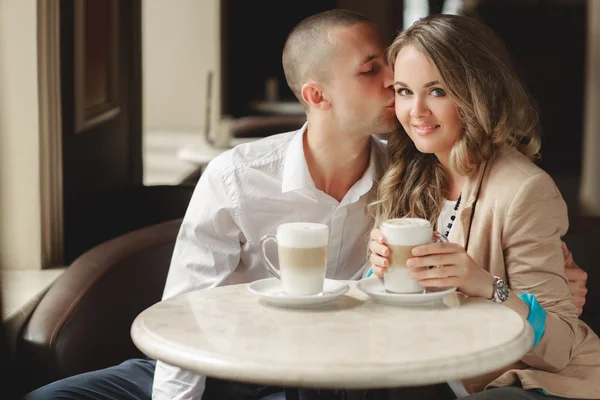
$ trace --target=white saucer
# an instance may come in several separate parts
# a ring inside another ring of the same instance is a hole
[[[383,281],[377,277],[371,277],[369,278],[358,281],[357,288],[365,293],[376,301],[382,303],[392,305],[415,306],[426,305],[438,302],[450,293],[454,292],[456,289],[455,287],[449,288],[428,288],[426,293],[401,294],[397,293],[387,292],[384,287]]]
[[[252,293],[260,297],[264,301],[275,306],[295,308],[320,307],[345,294],[349,289],[348,285],[340,281],[325,279],[324,286],[324,290],[322,294],[314,295],[292,295],[283,293],[280,280],[276,278],[268,278],[253,282],[248,285],[248,290]]]

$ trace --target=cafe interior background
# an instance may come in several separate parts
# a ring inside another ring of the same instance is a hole
[[[137,230],[182,218],[193,189],[207,162],[231,146],[302,126],[305,116],[285,83],[279,55],[287,33],[303,17],[332,8],[346,8],[361,12],[376,22],[390,41],[398,29],[431,12],[464,13],[481,19],[495,30],[509,48],[517,70],[538,105],[543,137],[541,167],[553,176],[569,207],[571,227],[568,243],[581,267],[589,273],[587,302],[582,318],[599,334],[600,324],[600,277],[591,258],[592,245],[600,239],[600,107],[600,1],[592,0],[307,0],[301,1],[187,0],[0,0],[0,261],[2,333],[0,388],[18,393],[62,377],[115,364],[136,354],[127,329],[138,312],[159,300],[176,229],[171,229],[169,241],[147,245],[161,251],[141,255],[140,243],[152,241]],[[142,261],[132,266],[112,255],[124,252]],[[137,282],[129,277],[151,273],[149,281]],[[143,261],[163,264],[149,272]]]

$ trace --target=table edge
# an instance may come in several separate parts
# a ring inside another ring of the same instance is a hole
[[[443,360],[436,360],[434,365],[430,362],[423,362],[408,369],[404,366],[389,367],[379,370],[373,367],[368,375],[357,375],[354,367],[332,366],[323,366],[292,368],[280,365],[274,366],[267,365],[241,366],[208,356],[203,359],[198,359],[182,348],[158,344],[150,339],[157,336],[147,329],[142,322],[145,310],[134,321],[131,327],[131,338],[138,349],[151,358],[209,377],[258,384],[295,387],[361,389],[388,388],[442,383],[450,380],[467,379],[495,371],[517,361],[532,348],[534,337],[533,330],[524,319],[524,329],[513,341],[482,352]],[[466,371],[478,371],[474,374]],[[327,377],[323,372],[327,369]]]

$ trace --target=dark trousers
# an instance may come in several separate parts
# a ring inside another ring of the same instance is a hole
[[[152,391],[152,385],[156,361],[147,359],[132,359],[113,367],[69,377],[46,385],[26,395],[25,400],[150,400]],[[372,390],[364,392],[357,391],[299,390],[301,400],[419,400],[450,400],[455,398],[449,386],[442,384],[423,387],[402,388],[387,390]],[[258,400],[266,397],[270,399],[284,399],[282,389],[278,388],[225,381],[208,378],[203,400]],[[526,390],[519,387],[508,387],[490,390],[469,396],[463,399],[474,400],[561,400],[564,398],[547,396],[536,391]]]
[[[24,396],[24,400],[150,400],[152,396],[152,387],[156,361],[147,359],[131,359],[113,367],[69,377],[46,385]],[[258,400],[284,390],[279,388],[225,381],[208,378],[206,384],[203,400]],[[301,400],[312,400],[312,391],[301,393]]]
[[[145,359],[130,359],[116,366],[69,377],[46,385],[26,395],[23,399],[30,400],[83,400],[150,400],[156,361]]]

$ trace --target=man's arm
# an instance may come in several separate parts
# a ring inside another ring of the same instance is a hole
[[[235,218],[239,203],[239,190],[231,185],[231,177],[211,163],[201,177],[195,190],[178,235],[162,299],[168,298],[187,292],[219,286],[224,282],[237,267],[240,259],[242,233]],[[153,400],[174,400],[196,398],[201,398],[205,388],[205,377],[181,369],[158,360],[156,367],[153,385]]]
[[[586,285],[588,276],[586,272],[580,268],[575,262],[571,253],[568,249],[566,243],[562,243],[565,267],[565,273],[569,282],[568,285],[577,309],[577,314],[579,317],[582,313],[584,305],[586,301],[586,295],[588,291]]]

